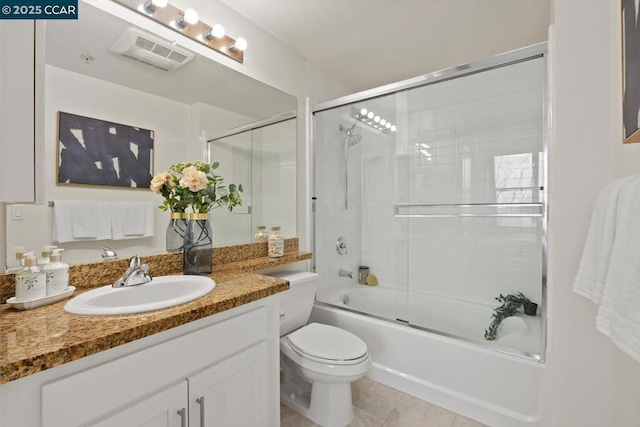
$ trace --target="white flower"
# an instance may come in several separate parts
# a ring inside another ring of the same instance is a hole
[[[189,190],[193,192],[197,192],[207,187],[208,183],[207,177],[205,173],[198,170],[193,166],[189,166],[182,171],[183,175],[178,183],[184,188],[189,188]]]
[[[173,179],[171,174],[167,172],[162,172],[155,174],[151,182],[150,189],[154,191],[155,193],[160,194],[162,187],[166,184],[170,188],[174,187]]]

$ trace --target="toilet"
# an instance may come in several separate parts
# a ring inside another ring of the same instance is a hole
[[[353,416],[351,388],[351,382],[363,377],[373,364],[365,342],[350,332],[333,326],[316,323],[306,324],[311,314],[318,280],[318,274],[307,272],[277,272],[269,275],[290,281],[290,289],[280,294],[280,354],[281,380],[280,389],[281,401],[322,427],[343,427],[351,423]]]

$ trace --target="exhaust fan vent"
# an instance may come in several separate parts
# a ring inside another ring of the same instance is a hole
[[[144,33],[136,29],[128,28],[122,35],[111,47],[112,52],[134,59],[166,71],[171,71],[176,69],[191,61],[194,57],[193,53],[185,49],[175,45],[168,41],[152,35]]]

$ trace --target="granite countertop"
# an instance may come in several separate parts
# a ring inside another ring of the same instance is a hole
[[[285,239],[285,255],[280,258],[267,258],[267,242],[253,243],[214,248],[214,272],[210,277],[216,281],[216,287],[211,293],[188,303],[165,309],[131,315],[107,316],[83,316],[70,314],[62,310],[68,299],[49,305],[26,311],[17,311],[7,304],[0,304],[0,385],[15,380],[130,342],[227,310],[282,292],[290,288],[287,281],[254,273],[256,271],[311,259],[311,253],[298,252],[298,238]],[[70,266],[70,284],[76,286],[75,296],[92,288],[111,283],[128,267],[128,260],[121,259],[111,262],[80,264]],[[142,262],[147,263],[153,276],[182,274],[182,257],[178,252],[144,257]],[[13,294],[13,274],[0,275],[0,303]]]
[[[241,272],[214,272],[211,276],[216,282],[216,287],[210,294],[188,303],[165,309],[133,315],[109,316],[84,316],[69,314],[62,309],[67,300],[28,311],[18,311],[5,304],[0,306],[0,384],[14,380],[163,331],[287,290],[289,286],[287,281],[257,274]],[[86,291],[75,291],[74,296]]]

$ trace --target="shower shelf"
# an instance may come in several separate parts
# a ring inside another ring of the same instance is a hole
[[[544,216],[544,209],[542,203],[468,203],[464,204],[398,204],[394,205],[394,217],[401,217],[412,218],[427,217],[447,218],[456,217],[522,217],[539,218]]]

